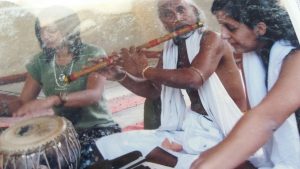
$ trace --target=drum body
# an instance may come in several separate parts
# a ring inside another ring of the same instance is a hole
[[[45,116],[41,117],[37,117],[22,121],[7,129],[0,135],[0,154],[2,154],[0,161],[2,160],[3,169],[76,169],[79,163],[80,153],[80,145],[77,134],[71,122],[62,117],[54,116]]]

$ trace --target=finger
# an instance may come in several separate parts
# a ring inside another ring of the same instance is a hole
[[[147,53],[147,51],[143,49],[139,49],[141,50],[137,50],[138,55],[139,54],[143,54]]]
[[[122,58],[118,59],[114,64],[115,65],[123,65],[124,61],[124,59]]]
[[[84,65],[84,67],[87,67],[93,65],[98,64],[102,62],[103,62],[104,58],[91,58],[90,60],[89,58],[87,65]]]
[[[88,58],[88,62],[98,62],[104,60],[101,58],[96,57],[98,58]]]
[[[17,113],[13,113],[13,117],[21,117],[23,115],[19,112],[15,112]]]
[[[129,51],[129,50],[125,48],[122,48],[119,54],[120,54],[120,57],[130,57],[129,54],[130,56]]]
[[[131,53],[131,54],[136,52],[136,50],[135,46],[131,46],[129,49],[129,53]]]
[[[121,53],[128,53],[129,52],[127,48],[122,48],[121,51]]]
[[[112,52],[111,56],[114,57],[120,57],[118,53],[116,52]]]
[[[147,51],[143,48],[138,48],[136,49],[138,53],[140,52],[143,53]]]

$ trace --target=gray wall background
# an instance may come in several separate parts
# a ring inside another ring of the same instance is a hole
[[[131,8],[130,10],[119,13],[110,14],[95,10],[95,6],[85,7],[76,11],[81,19],[81,23],[80,28],[83,41],[102,47],[106,50],[108,54],[113,51],[117,51],[121,48],[130,46],[131,45],[139,45],[166,33],[158,19],[156,11],[156,0],[133,0],[131,3]],[[0,1],[0,67],[0,77],[25,72],[25,64],[28,63],[32,56],[40,51],[34,32],[35,15],[30,10],[26,9],[20,5],[5,1]],[[210,29],[217,31],[218,27],[215,18],[211,15],[210,10],[212,0],[194,0],[204,12],[206,16],[206,23]],[[153,50],[157,50],[161,48],[160,46],[153,49]],[[72,4],[70,0],[70,7]]]

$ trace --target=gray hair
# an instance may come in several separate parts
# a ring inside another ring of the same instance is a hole
[[[202,9],[193,1],[195,0],[181,0],[184,1],[192,7],[194,7],[196,11],[195,10],[197,18],[197,19],[202,22],[204,22],[206,18],[204,13]],[[158,0],[157,2],[157,6],[159,10],[160,6],[164,4],[164,2],[169,1],[173,1],[171,0]]]

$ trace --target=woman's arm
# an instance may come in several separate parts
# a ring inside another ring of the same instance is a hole
[[[97,103],[101,98],[103,94],[104,90],[104,86],[106,79],[105,77],[97,73],[91,73],[88,77],[87,84],[87,88],[77,92],[69,93],[63,98],[64,106],[67,107],[79,107],[86,106]]]
[[[27,114],[31,114],[37,112],[37,111],[46,109],[50,108],[54,105],[56,105],[60,104],[60,99],[55,96],[48,97],[44,99],[40,99],[38,100],[36,99],[39,94],[41,90],[41,87],[39,83],[29,74],[27,74],[26,80],[20,96],[19,98],[20,106],[17,111],[13,113],[13,116],[23,116]]]
[[[95,73],[91,73],[88,77],[87,84],[87,88],[80,91],[67,94],[63,98],[55,95],[46,97],[45,99],[36,99],[41,89],[41,87],[37,81],[36,81],[29,75],[26,81],[20,97],[20,100],[22,104],[21,108],[19,108],[17,112],[14,113],[14,116],[23,116],[27,114],[31,114],[36,112],[40,110],[48,109],[62,104],[66,107],[80,107],[90,105],[96,103],[100,100],[103,93],[104,88],[105,78],[99,74]]]
[[[36,99],[39,94],[41,90],[41,87],[39,83],[28,73],[26,78],[25,83],[20,96],[20,100],[22,104],[26,103],[32,100]]]
[[[216,169],[220,168],[229,169],[237,166],[249,158],[257,150],[264,145],[274,132],[300,105],[300,66],[300,52],[298,51],[291,54],[288,57],[282,67],[280,75],[276,83],[272,89],[259,105],[257,106],[248,113],[244,115],[233,129],[231,133],[219,144],[201,155],[194,163],[192,167],[194,169]]]

